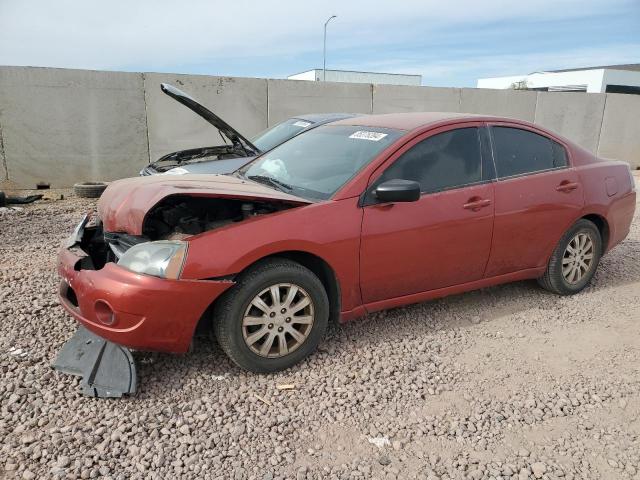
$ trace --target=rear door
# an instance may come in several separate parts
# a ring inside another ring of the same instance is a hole
[[[582,190],[577,173],[571,166],[567,150],[562,144],[532,128],[504,123],[494,123],[489,126],[497,178],[495,186],[495,216],[493,240],[486,276],[490,277],[545,265],[551,252],[563,234],[579,215],[584,203]]]
[[[482,278],[490,251],[493,217],[493,171],[482,163],[480,123],[471,123],[462,128],[450,126],[422,135],[404,147],[386,163],[384,172],[372,183],[364,200],[360,263],[361,267],[361,288],[364,304],[472,281]],[[371,192],[381,183],[393,179],[415,180],[421,185],[422,195],[418,201],[406,203],[377,203]]]

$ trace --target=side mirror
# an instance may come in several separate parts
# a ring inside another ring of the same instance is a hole
[[[421,191],[419,182],[400,179],[393,179],[382,183],[375,189],[374,194],[375,198],[381,202],[413,202],[420,199]]]

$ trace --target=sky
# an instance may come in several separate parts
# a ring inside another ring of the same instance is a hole
[[[538,71],[608,64],[640,63],[640,0],[437,0],[376,1],[346,0],[232,0],[0,0],[0,65],[20,65],[108,70],[162,72],[278,78],[322,66],[323,23],[331,15],[338,15],[327,27],[327,68],[366,71],[420,74],[424,85],[441,86],[475,86],[478,78],[524,74]]]

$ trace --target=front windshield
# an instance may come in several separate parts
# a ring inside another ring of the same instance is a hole
[[[251,142],[263,152],[270,150],[280,144],[293,137],[313,124],[313,122],[294,118],[292,118],[276,125],[258,134],[250,140]]]
[[[379,153],[401,136],[403,131],[382,128],[359,126],[333,125],[323,125],[293,138],[254,160],[237,172],[239,176],[263,183],[275,188],[304,198],[315,199],[328,199],[363,167],[367,164]]]

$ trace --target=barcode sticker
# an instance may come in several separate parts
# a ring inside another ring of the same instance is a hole
[[[348,137],[355,139],[360,139],[372,141],[378,141],[387,136],[387,134],[378,132],[368,131],[357,131],[352,134]]]

